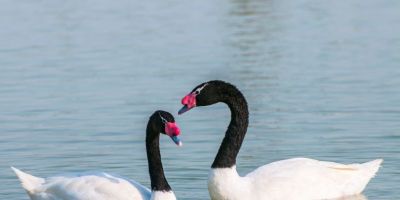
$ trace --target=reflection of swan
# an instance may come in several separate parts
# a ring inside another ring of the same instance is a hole
[[[366,196],[365,198],[365,196],[360,194],[361,195],[356,195],[352,196],[344,197],[337,199],[333,199],[336,200],[368,200]]]
[[[280,199],[284,200],[293,199],[299,200],[322,199],[331,199],[351,195],[360,194],[368,183],[378,170],[382,162],[381,158],[361,164],[352,164],[348,165],[305,158],[295,158],[278,161],[262,166],[245,176],[240,176],[236,170],[236,158],[246,133],[248,124],[248,109],[246,99],[236,87],[228,83],[221,81],[209,81],[196,87],[186,96],[182,100],[183,107],[178,113],[181,114],[197,106],[206,106],[221,102],[227,104],[231,111],[231,121],[229,125],[214,161],[212,165],[208,180],[208,188],[212,200],[255,200]]]

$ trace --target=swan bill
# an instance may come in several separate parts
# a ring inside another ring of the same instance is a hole
[[[179,116],[180,115],[192,109],[194,107],[190,108],[186,105],[184,105],[178,112]]]
[[[179,137],[177,136],[171,136],[171,138],[176,145],[180,147],[180,146],[184,145],[183,144]]]

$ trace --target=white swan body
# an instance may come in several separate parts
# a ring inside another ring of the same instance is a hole
[[[152,193],[149,189],[138,183],[132,180],[125,179],[121,177],[111,175],[107,173],[89,173],[76,175],[58,176],[47,178],[39,178],[26,173],[12,167],[13,170],[21,182],[22,185],[32,200],[151,200],[159,199],[162,200],[176,200],[175,194],[171,191],[165,192],[156,191]]]
[[[209,192],[212,200],[295,200],[307,200],[330,199],[359,194],[362,192],[369,181],[379,169],[382,160],[376,160],[361,164],[353,164],[347,165],[304,158],[294,158],[275,162],[262,166],[243,177],[239,176],[236,170],[236,166],[229,168],[214,168],[210,170],[208,185]]]

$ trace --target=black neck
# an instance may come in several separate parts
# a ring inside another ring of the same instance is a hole
[[[220,146],[219,150],[211,167],[214,168],[229,168],[236,164],[236,158],[238,154],[240,149],[247,130],[248,124],[248,110],[247,103],[242,93],[234,86],[229,84],[219,89],[221,94],[220,98],[220,102],[226,103],[229,107],[231,112],[231,120],[227,130],[224,138]]]
[[[165,177],[160,155],[159,142],[160,133],[157,130],[156,132],[153,123],[152,125],[151,120],[150,120],[147,126],[146,133],[146,146],[148,163],[149,171],[151,182],[151,190],[154,191],[171,191],[171,188],[168,183]]]

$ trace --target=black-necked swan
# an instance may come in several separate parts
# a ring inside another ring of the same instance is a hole
[[[116,176],[111,175],[107,173],[87,173],[70,176],[58,176],[47,178],[39,178],[23,172],[15,168],[12,168],[21,182],[23,187],[27,192],[29,196],[32,200],[151,200],[176,200],[175,195],[167,181],[164,175],[159,146],[159,139],[160,133],[170,136],[174,143],[181,147],[182,143],[178,137],[180,130],[176,123],[174,118],[170,113],[163,111],[156,111],[149,119],[146,130],[146,146],[148,165],[151,181],[151,190],[135,181]]]
[[[236,159],[246,133],[248,125],[248,106],[245,98],[239,90],[231,84],[223,81],[216,80],[203,83],[194,88],[191,92],[182,99],[183,108],[177,113],[181,114],[197,106],[206,106],[221,102],[227,104],[231,112],[231,120],[222,142],[211,168],[208,179],[208,188],[211,200],[306,200],[329,199],[358,194],[362,192],[370,180],[378,170],[383,160],[379,159],[361,164],[350,164],[348,165],[305,158],[295,158],[274,162],[260,167],[243,177],[239,175],[236,169]]]

